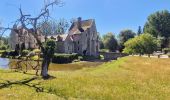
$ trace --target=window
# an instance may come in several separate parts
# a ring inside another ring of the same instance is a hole
[[[79,48],[78,46],[78,50],[79,52]]]
[[[68,45],[68,49],[69,51],[69,47]]]
[[[79,45],[79,40],[78,43]]]

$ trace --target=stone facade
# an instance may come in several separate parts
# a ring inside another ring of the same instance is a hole
[[[55,39],[57,45],[56,48],[56,52],[63,53],[77,53],[83,55],[87,55],[98,56],[99,48],[99,34],[97,32],[95,21],[94,19],[85,20],[81,20],[81,18],[78,18],[78,20],[72,24],[68,32],[68,34],[58,35],[49,36],[48,38],[52,38]]]
[[[23,27],[18,27],[15,25],[13,26],[14,30],[11,31],[9,44],[11,48],[12,49],[14,50],[18,48],[28,49],[32,49],[39,48],[39,47],[36,40],[32,34],[29,34],[33,32],[33,30],[31,29],[28,31],[22,28]],[[43,37],[39,31],[38,33],[38,37],[41,41],[42,40],[42,36]]]
[[[93,19],[85,20],[81,20],[81,18],[78,18],[78,20],[74,22],[73,23],[70,28],[67,34],[55,35],[49,36],[46,38],[51,38],[55,40],[56,42],[56,52],[59,53],[77,53],[83,55],[87,55],[98,56],[99,48],[99,38],[96,27],[95,20]],[[16,31],[12,31],[10,37],[11,37],[11,41],[10,44],[12,49],[15,49],[16,45],[18,45],[19,43],[20,47],[23,43],[25,45],[26,49],[31,48],[38,48],[38,46],[35,38],[30,34],[27,33],[30,33],[22,29],[18,28],[14,25],[14,29],[15,28],[20,31],[14,32]],[[43,35],[42,37],[39,31],[38,37],[42,42],[45,40]]]

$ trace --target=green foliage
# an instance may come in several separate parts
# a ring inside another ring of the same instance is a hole
[[[141,26],[139,26],[137,34],[138,36],[143,33],[142,32]]]
[[[102,39],[99,35],[99,37],[100,49],[104,49],[104,44]]]
[[[5,45],[1,45],[0,48],[0,50],[7,50],[8,47]]]
[[[119,49],[121,52],[124,48],[124,43],[130,39],[135,37],[135,33],[131,30],[127,29],[128,30],[122,30],[119,35]]]
[[[52,62],[55,63],[63,64],[64,63],[70,63],[75,60],[78,59],[78,54],[75,53],[71,54],[61,54],[55,53],[52,59]]]
[[[41,53],[41,50],[39,49],[34,49],[33,52],[37,53]]]
[[[148,20],[145,24],[144,28],[144,32],[151,34],[156,37],[158,38],[159,37],[163,37],[165,38],[162,44],[161,44],[162,46],[160,47],[164,48],[168,47],[168,43],[169,44],[167,39],[170,37],[170,15],[169,11],[165,10],[161,11],[158,11],[152,14],[148,17]]]
[[[49,39],[45,42],[44,47],[45,49],[43,53],[44,53],[44,55],[50,58],[52,58],[54,54],[55,50],[55,48],[56,44],[54,40],[50,39]]]
[[[140,53],[139,54],[147,53],[145,54],[152,54],[157,48],[157,46],[158,42],[156,38],[149,34],[145,33],[146,34],[143,34],[127,41],[124,45],[125,45],[125,48],[123,52],[125,53],[132,54],[136,53],[136,54]]]
[[[112,51],[116,51],[118,46],[117,40],[116,39],[114,35],[112,34],[114,33],[107,33],[107,34],[103,36],[103,40],[104,48],[109,50]]]
[[[22,50],[21,55],[24,56],[28,55],[30,51],[28,50]]]
[[[109,52],[109,50],[107,49],[100,49],[100,52]]]
[[[163,51],[165,54],[170,52],[170,48],[164,48]]]
[[[6,58],[8,56],[8,52],[5,50],[0,53],[2,58]]]
[[[90,61],[100,58],[100,56],[98,57],[87,55],[83,56],[81,57],[83,57],[83,61]]]

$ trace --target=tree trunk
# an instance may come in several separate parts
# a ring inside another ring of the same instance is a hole
[[[148,54],[149,59],[150,58],[150,54]]]
[[[50,62],[50,58],[47,57],[46,59],[45,57],[42,63],[41,76],[45,79],[47,79],[49,77],[48,73],[48,69]]]

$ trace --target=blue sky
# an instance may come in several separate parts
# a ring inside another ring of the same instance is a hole
[[[96,20],[97,29],[99,33],[104,34],[108,32],[112,32],[116,34],[118,34],[121,30],[126,29],[131,29],[136,32],[138,28],[138,26],[143,26],[147,19],[148,15],[156,11],[168,9],[170,12],[170,0],[63,0],[66,4],[62,7],[56,7],[52,9],[51,13],[52,17],[56,19],[63,18],[70,20],[72,18],[82,17],[82,19],[87,19],[92,18]],[[21,6],[25,13],[30,13],[34,15],[38,14],[43,5],[43,0],[1,0],[0,5],[0,22],[1,20],[3,26],[12,26],[11,22],[15,21],[19,16],[19,13],[18,8]],[[5,34],[8,35],[8,33]]]

